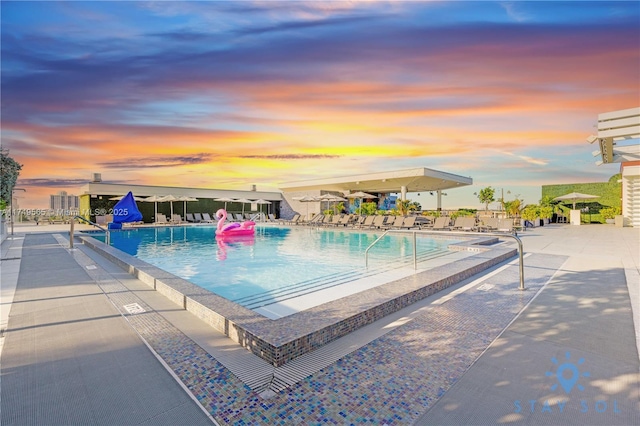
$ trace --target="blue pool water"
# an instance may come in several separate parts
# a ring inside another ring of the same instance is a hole
[[[145,228],[111,233],[111,245],[125,252],[228,299],[250,307],[259,306],[277,298],[289,295],[304,294],[333,285],[337,282],[358,278],[401,266],[412,266],[413,257],[412,235],[388,234],[369,253],[369,269],[365,268],[364,250],[380,236],[381,232],[363,232],[299,227],[257,227],[255,237],[242,237],[228,241],[216,239],[214,226],[186,227],[171,227]],[[417,240],[418,256],[422,261],[449,253],[447,246],[455,240],[433,239],[419,236]]]

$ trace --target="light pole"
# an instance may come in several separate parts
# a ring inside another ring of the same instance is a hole
[[[503,211],[505,210],[504,203],[504,190],[505,189],[501,188],[501,211]],[[508,194],[512,193],[508,190],[507,193]]]
[[[11,192],[11,197],[10,216],[11,236],[15,235],[14,234],[14,213],[15,213],[13,208],[14,204],[14,191],[20,190],[26,192],[26,189],[20,188],[13,188]]]

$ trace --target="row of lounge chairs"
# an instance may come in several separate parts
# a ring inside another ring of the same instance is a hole
[[[407,229],[420,228],[420,224],[416,220],[416,216],[386,216],[382,215],[370,216],[360,216],[351,214],[335,215],[328,215],[318,214],[308,221],[304,221],[301,215],[297,214],[290,220],[286,220],[280,221],[280,223],[292,225],[300,225],[348,227],[352,227],[362,229]]]
[[[483,218],[479,220],[474,216],[458,217],[453,222],[450,217],[444,216],[436,218],[429,218],[418,216],[393,216],[377,215],[363,216],[344,214],[346,215],[328,215],[318,214],[306,222],[301,215],[297,214],[290,220],[280,220],[279,223],[290,225],[335,226],[346,226],[361,229],[425,229],[443,231],[450,230],[488,232],[506,232],[513,233],[523,228],[514,224],[514,219]],[[276,218],[270,217],[270,221],[274,222]]]

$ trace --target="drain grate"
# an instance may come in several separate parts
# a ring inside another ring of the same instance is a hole
[[[131,314],[137,314],[146,312],[146,310],[137,303],[130,303],[132,304],[123,305],[124,309]]]

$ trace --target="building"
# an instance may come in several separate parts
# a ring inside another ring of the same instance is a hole
[[[353,192],[362,191],[372,194],[380,205],[392,206],[397,197],[390,194],[400,194],[400,199],[405,200],[408,192],[437,192],[438,209],[441,205],[442,191],[473,184],[472,178],[425,168],[414,168],[405,170],[320,179],[285,183],[280,186],[281,192],[257,191],[255,185],[251,185],[251,190],[230,190],[103,183],[99,176],[81,188],[79,199],[79,214],[93,221],[96,216],[108,215],[120,196],[126,195],[130,191],[140,200],[137,204],[145,222],[155,222],[155,212],[164,214],[169,218],[171,213],[184,217],[187,212],[214,213],[219,209],[224,207],[230,212],[256,213],[254,212],[272,213],[279,217],[290,219],[295,213],[310,214],[320,212],[322,203],[302,203],[296,198],[307,195],[311,197],[332,194],[343,197]],[[155,202],[145,202],[144,197],[161,196],[194,197],[196,201]],[[259,200],[265,201],[264,205],[259,203]]]
[[[106,183],[96,179],[81,187],[79,199],[79,215],[94,221],[96,216],[109,215],[118,198],[131,191],[138,200],[137,205],[142,214],[144,222],[155,222],[155,212],[171,217],[171,213],[180,215],[184,220],[186,213],[215,213],[218,209],[226,207],[229,212],[239,212],[252,213],[262,212],[266,214],[279,211],[282,194],[278,192],[257,191],[254,185],[250,190],[228,190],[144,185],[118,184]],[[154,196],[161,197],[171,195],[175,197],[188,197],[196,201],[146,202],[142,199]],[[223,199],[246,200],[244,203],[239,201],[232,202],[218,201]],[[264,205],[257,203],[258,199],[269,203]]]
[[[625,226],[640,227],[640,107],[598,114],[598,136],[591,135],[586,139],[590,143],[598,142],[599,150],[594,151],[593,155],[602,158],[595,164],[600,165],[610,163],[620,163],[620,172],[622,176],[622,192],[621,196],[622,212]]]
[[[78,210],[79,206],[79,197],[74,195],[68,195],[66,191],[61,191],[56,195],[50,195],[50,209],[56,211],[67,210]]]

